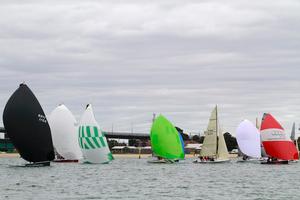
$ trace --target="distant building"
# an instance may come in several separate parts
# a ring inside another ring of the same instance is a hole
[[[11,141],[7,138],[3,138],[5,139],[0,139],[0,151],[5,152],[14,152],[15,150],[15,148]]]
[[[5,152],[11,152],[15,151],[15,147],[14,146],[8,137],[8,136],[4,128],[2,127],[0,127],[0,134],[2,134],[0,140],[0,151]]]
[[[202,144],[196,143],[188,143],[185,147],[185,153],[190,154],[199,154],[202,146]]]
[[[143,147],[127,146],[115,146],[111,148],[112,152],[112,153],[119,154],[139,154],[137,153],[146,154],[152,154],[152,151],[150,146]]]
[[[152,151],[151,146],[140,147],[130,146],[115,146],[111,148],[112,153],[119,154],[137,154],[139,153],[144,154],[152,154]],[[201,149],[202,144],[194,143],[190,143],[185,146],[185,153],[188,154],[199,154],[199,153]]]

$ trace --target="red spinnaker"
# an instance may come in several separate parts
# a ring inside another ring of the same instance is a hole
[[[298,151],[297,151],[296,147],[292,141],[290,139],[284,132],[284,130],[277,120],[270,114],[265,114],[264,119],[262,122],[261,126],[261,130],[262,142],[267,154],[270,156],[283,160],[295,160],[299,159]]]

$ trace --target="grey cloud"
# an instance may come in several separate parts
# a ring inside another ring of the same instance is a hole
[[[86,103],[93,103],[96,117],[103,129],[111,129],[113,123],[114,130],[130,131],[132,127],[135,131],[148,132],[151,125],[152,112],[165,114],[176,125],[193,132],[202,132],[206,127],[210,112],[216,103],[219,107],[223,130],[233,132],[238,123],[245,118],[255,121],[256,117],[261,117],[264,112],[271,112],[284,126],[289,131],[293,121],[300,122],[299,91],[299,48],[299,12],[300,5],[298,1],[260,1],[242,2],[234,0],[228,1],[140,1],[71,1],[65,0],[58,3],[45,0],[22,3],[15,1],[1,1],[0,36],[0,114],[9,97],[21,81],[26,81],[41,102],[46,113],[50,113],[62,101],[73,111],[78,121]]]

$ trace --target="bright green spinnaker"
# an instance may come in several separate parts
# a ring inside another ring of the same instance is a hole
[[[157,117],[153,123],[150,136],[152,149],[155,155],[163,158],[172,160],[173,159],[184,159],[185,154],[183,149],[178,131],[176,129],[164,116],[160,115],[161,116]]]

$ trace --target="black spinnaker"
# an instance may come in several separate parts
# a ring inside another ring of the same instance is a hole
[[[50,129],[50,128],[42,108],[40,104],[35,96],[26,84],[20,84],[19,88],[14,92],[8,101],[5,107],[3,114],[3,123],[9,137],[23,159],[33,163],[41,162],[50,161],[54,159],[54,152]]]

